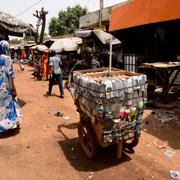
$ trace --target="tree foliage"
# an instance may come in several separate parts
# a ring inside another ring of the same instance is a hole
[[[75,30],[79,28],[79,18],[84,15],[87,14],[87,8],[83,8],[79,5],[77,5],[73,7],[68,7],[67,10],[63,11],[59,11],[58,18],[54,17],[51,20],[49,24],[49,33],[52,37],[53,36],[68,34],[73,33]]]
[[[21,39],[15,38],[13,39],[11,39],[10,42],[11,45],[14,44],[12,45],[16,44],[20,44],[21,43]]]

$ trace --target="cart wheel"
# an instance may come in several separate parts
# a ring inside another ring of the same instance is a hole
[[[137,146],[137,145],[139,142],[139,136],[135,134],[134,138],[131,140],[129,141],[131,142],[126,142],[124,143],[124,147],[129,148],[127,149],[131,149],[136,146]]]
[[[88,158],[95,158],[95,157],[97,153],[98,145],[96,139],[96,138],[93,131],[92,130],[91,126],[87,123],[85,123],[79,122],[78,129],[78,133],[81,145],[84,151]]]

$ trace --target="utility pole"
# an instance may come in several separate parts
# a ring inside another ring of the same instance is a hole
[[[99,26],[101,29],[102,23],[102,16],[103,4],[103,0],[100,0],[100,5],[99,18]]]

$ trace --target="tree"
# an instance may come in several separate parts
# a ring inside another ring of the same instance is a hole
[[[31,36],[25,35],[24,39],[22,40],[27,41],[34,41],[34,36]]]
[[[83,8],[79,5],[77,5],[73,7],[68,7],[67,10],[63,11],[59,11],[58,18],[54,17],[51,20],[49,24],[49,33],[52,37],[53,36],[68,34],[73,33],[75,30],[79,28],[79,18],[84,15],[87,14],[87,8]]]
[[[37,19],[37,26],[36,24],[37,28],[37,38],[36,36],[35,40],[37,44],[42,44],[43,42],[44,34],[46,23],[46,16],[48,13],[48,11],[45,11],[43,7],[42,6],[41,11],[37,11],[36,9],[36,14],[32,14],[36,17],[37,17],[38,21]],[[38,35],[39,37],[38,33],[40,25],[42,25],[41,27],[41,31],[39,41],[38,40]]]
[[[21,39],[15,38],[13,39],[11,39],[10,42],[11,45],[14,44],[12,45],[16,44],[14,45],[19,44],[21,43]]]

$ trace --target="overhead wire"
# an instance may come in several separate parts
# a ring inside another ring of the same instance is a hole
[[[17,17],[23,14],[27,11],[35,6],[43,0],[40,0],[31,6],[27,8],[15,16]]]

